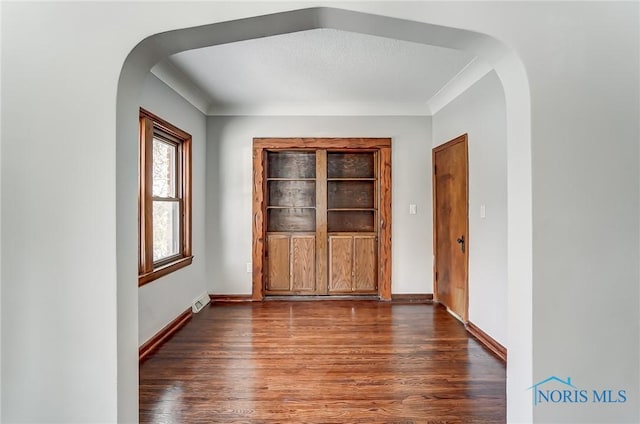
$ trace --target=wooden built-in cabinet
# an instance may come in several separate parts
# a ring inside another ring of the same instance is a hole
[[[390,139],[254,139],[254,214],[253,237],[253,297],[260,300],[264,295],[377,295],[383,299],[390,299],[390,212],[391,163]]]

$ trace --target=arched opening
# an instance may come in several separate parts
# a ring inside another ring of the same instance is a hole
[[[118,387],[119,419],[125,423],[137,417],[137,324],[138,320],[137,265],[137,186],[137,153],[135,140],[137,136],[139,98],[143,80],[153,66],[170,55],[186,50],[299,31],[327,28],[372,35],[467,51],[482,58],[493,66],[503,85],[507,105],[508,219],[508,295],[509,359],[507,374],[508,420],[530,422],[532,411],[528,394],[522,389],[531,382],[532,364],[532,253],[530,114],[529,88],[524,69],[518,58],[496,39],[474,32],[424,23],[330,8],[311,8],[161,33],[143,40],[130,54],[123,67],[118,86],[117,113],[117,193],[118,353]]]

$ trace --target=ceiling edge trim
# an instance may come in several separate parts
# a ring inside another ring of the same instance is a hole
[[[454,100],[494,69],[483,60],[477,57],[472,60],[450,80],[430,99],[425,103],[418,102],[410,103],[405,102],[357,103],[291,103],[287,104],[275,103],[236,105],[218,105],[199,87],[188,77],[167,59],[155,65],[151,70],[153,74],[178,94],[204,114],[208,116],[433,116],[448,104]]]
[[[275,103],[228,105],[211,105],[207,112],[207,116],[430,116],[429,110],[425,102],[391,102],[369,103],[362,102],[344,103],[332,103]]]
[[[158,63],[151,69],[151,73],[159,79],[201,112],[206,115],[212,100],[188,77],[180,70],[172,64],[170,60],[167,59]]]
[[[439,111],[471,87],[493,69],[490,65],[480,58],[475,57],[459,72],[438,91],[432,98],[427,101],[427,107],[429,111],[429,115],[433,116]]]

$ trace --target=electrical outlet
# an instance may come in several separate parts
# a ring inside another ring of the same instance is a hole
[[[208,293],[204,293],[201,295],[196,299],[192,302],[192,311],[193,313],[197,313],[199,312],[206,306],[210,303],[210,299]]]

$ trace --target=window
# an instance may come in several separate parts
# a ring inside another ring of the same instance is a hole
[[[160,118],[141,108],[140,113],[139,168],[139,274],[138,285],[140,286],[192,263],[191,246],[191,136]]]

